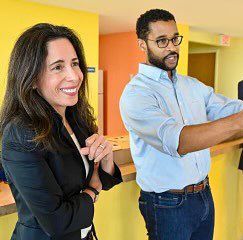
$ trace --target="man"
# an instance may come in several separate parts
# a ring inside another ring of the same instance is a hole
[[[139,200],[139,208],[145,220],[149,240],[208,240],[213,238],[214,218],[214,205],[207,177],[210,166],[210,153],[208,148],[224,141],[242,136],[243,124],[243,103],[239,100],[231,100],[214,93],[212,88],[206,86],[194,78],[178,75],[176,69],[179,58],[179,46],[182,41],[183,37],[179,34],[174,16],[166,10],[155,9],[146,12],[139,17],[136,28],[139,47],[146,55],[146,64],[140,64],[138,73],[126,86],[120,100],[120,108],[123,121],[130,136],[130,146],[137,173],[136,181],[142,190]]]

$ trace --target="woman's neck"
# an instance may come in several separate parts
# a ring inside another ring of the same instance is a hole
[[[66,118],[65,111],[66,113],[66,106],[65,108],[61,107],[63,108],[56,108],[54,109],[58,112],[62,119],[63,124],[67,130],[70,135],[73,134],[72,128],[70,126]]]

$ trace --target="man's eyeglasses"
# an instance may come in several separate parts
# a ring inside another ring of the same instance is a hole
[[[181,44],[183,37],[184,36],[176,36],[170,39],[168,38],[161,38],[157,40],[147,39],[147,40],[156,42],[158,47],[161,48],[166,48],[169,44],[170,40],[172,42],[174,46],[177,46]]]

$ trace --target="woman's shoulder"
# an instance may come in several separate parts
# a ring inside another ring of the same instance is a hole
[[[16,147],[20,149],[30,150],[36,148],[36,144],[34,141],[35,135],[36,135],[34,130],[33,130],[29,127],[24,122],[20,121],[10,121],[6,126],[3,132],[2,139],[2,148],[11,148]]]

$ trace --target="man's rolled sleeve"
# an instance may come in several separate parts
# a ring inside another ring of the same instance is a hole
[[[164,152],[174,157],[180,157],[182,156],[178,153],[179,141],[180,135],[182,130],[185,125],[181,124],[177,124],[173,123],[175,124],[166,124],[165,126],[161,126],[161,127],[158,132],[158,134],[162,140],[162,144]]]

